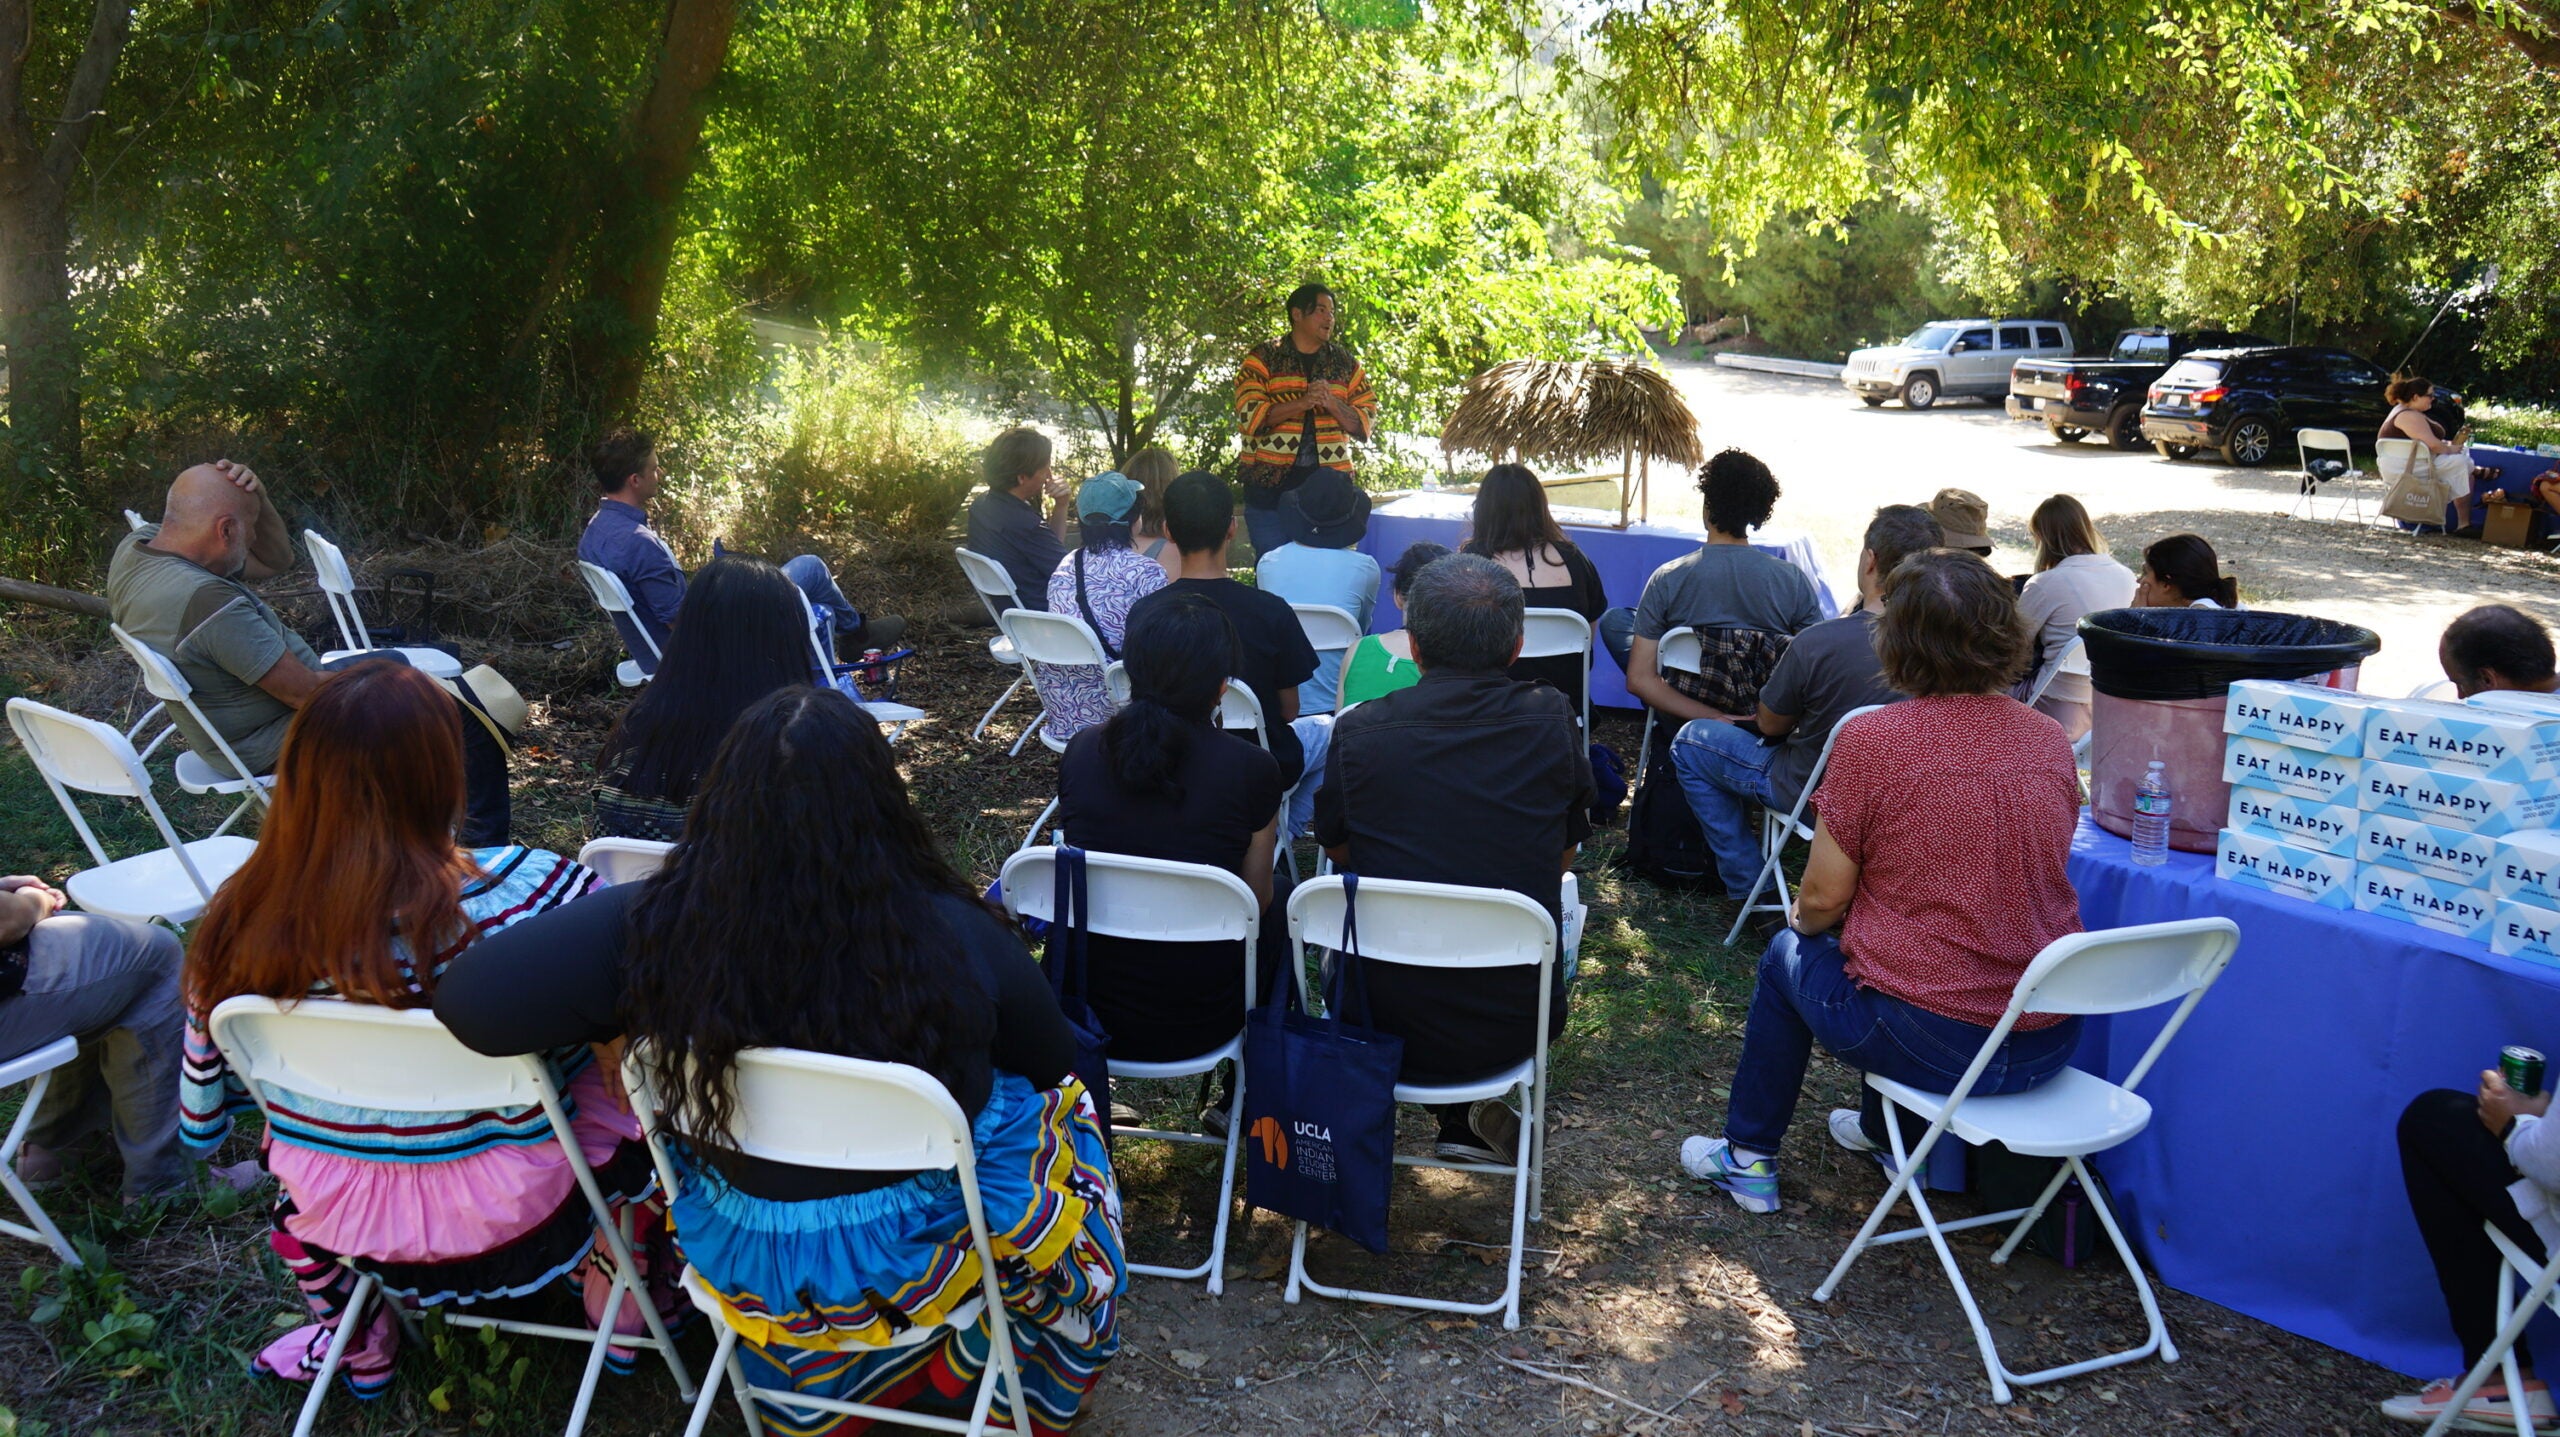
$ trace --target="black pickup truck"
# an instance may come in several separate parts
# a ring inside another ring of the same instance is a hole
[[[2041,420],[2056,439],[2071,442],[2093,433],[2104,435],[2116,450],[2145,448],[2140,417],[2147,390],[2174,362],[2192,350],[2263,345],[2270,342],[2249,335],[2207,330],[2178,331],[2146,326],[2121,332],[2107,357],[2018,361],[2012,368],[2006,411],[2014,418]]]

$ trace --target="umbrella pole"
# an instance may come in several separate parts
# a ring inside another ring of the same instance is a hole
[[[1634,452],[1630,449],[1622,457],[1621,490],[1621,502],[1617,528],[1622,531],[1629,527],[1629,512],[1633,479]]]
[[[1650,519],[1650,458],[1649,453],[1641,457],[1638,482],[1639,502],[1639,517],[1648,523]]]

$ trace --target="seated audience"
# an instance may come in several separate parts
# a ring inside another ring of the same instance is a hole
[[[2555,675],[2555,649],[2550,633],[2538,620],[2508,605],[2481,605],[2465,612],[2450,623],[2439,644],[2440,665],[2462,699],[2487,691],[2523,691],[2545,693],[2560,691],[2560,675]]]
[[[986,449],[982,462],[987,488],[972,501],[967,512],[967,547],[1001,565],[1012,579],[1017,599],[1014,608],[1043,609],[1048,580],[1066,553],[1063,535],[1070,516],[1070,488],[1052,469],[1053,446],[1046,436],[1028,427],[1014,427],[999,434]],[[1049,503],[1045,520],[1038,506],[1044,495]]]
[[[1748,721],[1700,718],[1679,728],[1670,755],[1693,813],[1697,816],[1728,896],[1738,903],[1746,898],[1762,864],[1760,809],[1785,811],[1794,805],[1835,725],[1852,709],[1900,698],[1884,679],[1876,645],[1877,608],[1886,578],[1906,556],[1934,548],[1940,528],[1925,509],[1900,504],[1879,509],[1867,528],[1858,563],[1859,610],[1812,626],[1797,636],[1760,690],[1756,716]]]
[[[1068,1428],[1118,1345],[1117,1302],[1125,1280],[1114,1177],[1090,1097],[1070,1073],[1076,1041],[1037,965],[940,852],[876,723],[841,693],[813,688],[774,693],[742,715],[703,777],[685,842],[652,880],[616,887],[499,935],[461,959],[436,988],[437,1014],[465,1044],[495,1055],[632,1039],[660,1103],[679,1183],[671,1206],[677,1248],[722,1299],[750,1380],[759,1386],[961,1416],[992,1361],[987,1319],[937,1331],[922,1346],[882,1347],[889,1336],[932,1323],[979,1292],[960,1187],[945,1173],[844,1172],[747,1156],[728,1145],[736,1054],[748,1047],[791,1048],[915,1066],[936,1078],[971,1121],[987,1229],[1006,1256],[1004,1290],[1014,1347],[1039,1431]],[[997,1397],[992,1425],[1011,1426],[1010,1401]]]
[[[1600,574],[1554,520],[1543,485],[1527,466],[1504,463],[1489,470],[1477,488],[1473,506],[1470,536],[1461,551],[1492,558],[1520,583],[1526,608],[1567,609],[1596,624],[1609,607]],[[1571,655],[1521,659],[1510,670],[1515,681],[1547,683],[1563,692],[1579,711],[1583,701],[1584,661]]]
[[[1942,488],[1925,508],[1945,535],[1945,547],[1968,552],[1987,559],[1995,550],[1987,533],[1988,503],[1969,491],[1957,488]]]
[[[1504,888],[1532,898],[1558,920],[1560,934],[1550,1035],[1561,1032],[1566,1013],[1562,951],[1562,877],[1590,829],[1594,784],[1576,710],[1555,690],[1513,682],[1506,674],[1523,641],[1520,586],[1498,564],[1480,556],[1450,555],[1426,567],[1410,585],[1408,623],[1421,680],[1341,716],[1316,804],[1316,838],[1339,866],[1364,876]],[[1347,1017],[1403,1038],[1403,1082],[1441,1085],[1479,1078],[1519,1063],[1535,1051],[1538,994],[1534,974],[1519,967],[1452,971],[1374,964],[1366,968],[1366,1011],[1354,1002]],[[1438,1153],[1455,1161],[1509,1161],[1515,1149],[1519,1119],[1504,1103],[1490,1100],[1440,1109]]]
[[[1048,611],[1081,619],[1097,635],[1106,658],[1119,659],[1130,609],[1137,600],[1167,584],[1162,567],[1132,550],[1129,520],[1140,500],[1140,486],[1114,471],[1087,480],[1076,492],[1080,547],[1065,556],[1045,584]],[[1101,668],[1088,665],[1034,664],[1034,682],[1047,716],[1042,722],[1048,736],[1065,740],[1111,716],[1113,706]]]
[[[249,586],[295,567],[284,521],[254,473],[220,460],[180,472],[167,493],[162,524],[142,526],[119,539],[111,556],[106,593],[115,624],[172,662],[192,687],[195,707],[254,775],[274,772],[290,721],[322,679],[320,656]],[[476,717],[462,722],[456,742],[467,781],[468,803],[462,831],[466,844],[502,844],[512,827],[506,751]],[[221,772],[226,766],[220,750],[183,708],[168,711],[192,750]],[[395,652],[339,660],[337,665],[406,665]],[[458,714],[463,700],[447,695]]]
[[[593,836],[672,842],[683,837],[685,817],[701,772],[738,714],[776,689],[809,685],[814,677],[811,653],[795,589],[779,569],[761,560],[732,556],[707,564],[687,589],[659,680],[643,687],[603,742],[594,792]]]
[[[648,674],[656,670],[650,644],[661,654],[668,649],[682,609],[687,577],[666,542],[649,525],[646,507],[661,489],[663,477],[652,436],[625,428],[612,431],[590,452],[590,466],[602,496],[577,545],[577,558],[615,574],[627,589],[648,642],[642,642],[630,618],[618,614],[613,619],[629,656]],[[780,567],[809,600],[817,631],[830,653],[858,654],[867,647],[892,648],[903,637],[907,621],[891,614],[866,617],[841,591],[823,559],[803,553]]]
[[[98,915],[65,911],[69,899],[34,876],[0,877],[0,1061],[10,1061],[69,1036],[79,1040],[79,1057],[56,1070],[14,1160],[18,1177],[32,1186],[48,1186],[63,1178],[69,1149],[103,1127],[109,1130],[121,1161],[125,1202],[182,1194],[195,1186],[194,1166],[179,1137],[178,1091],[184,1023],[179,994],[180,944],[166,929]],[[213,1172],[226,1185],[245,1190],[263,1175],[254,1161]]]
[[[1233,490],[1218,476],[1196,470],[1179,477],[1166,491],[1166,521],[1183,561],[1182,577],[1131,607],[1131,623],[1148,609],[1184,594],[1200,594],[1224,610],[1238,633],[1241,661],[1232,677],[1253,691],[1262,708],[1270,748],[1284,786],[1297,784],[1302,772],[1321,772],[1332,716],[1300,714],[1299,687],[1317,670],[1317,657],[1287,601],[1228,577],[1228,556],[1237,524]],[[1294,813],[1291,834],[1305,821]]]
[[[2008,695],[2026,659],[2028,636],[2009,582],[1976,557],[1942,549],[1905,558],[1886,578],[1876,643],[1886,682],[1909,698],[1844,724],[1815,798],[1820,819],[1791,920],[1762,956],[1722,1137],[1689,1136],[1679,1153],[1683,1169],[1728,1191],[1746,1212],[1769,1213],[1780,1207],[1776,1162],[1816,1042],[1848,1066],[1943,1093],[1960,1079],[2007,1007],[2018,977],[2050,941],[2080,929],[2076,893],[2065,871],[2081,800],[2074,756],[2058,725]],[[2025,1014],[1973,1091],[1984,1095],[2028,1090],[2060,1072],[2077,1042],[2078,1018]],[[1881,1151],[1886,1141],[1880,1104],[1870,1089],[1866,1113],[1838,1109],[1829,1122],[1834,1139],[1854,1151]]]
[[[2054,495],[2039,505],[2029,520],[2036,547],[2035,571],[2026,581],[2017,601],[2033,635],[2034,659],[2020,688],[2022,698],[2059,663],[2076,637],[2078,620],[2089,613],[2133,605],[2137,576],[2112,558],[2082,503],[2069,495]],[[2088,731],[2091,695],[2086,674],[2055,673],[2035,707],[2062,725],[2067,737],[2075,741]]]
[[[451,834],[463,797],[453,708],[434,681],[408,667],[366,666],[327,678],[295,717],[279,765],[279,782],[254,855],[216,894],[194,933],[185,969],[184,1139],[209,1152],[254,1104],[205,1027],[216,1006],[241,994],[291,1000],[319,994],[400,1008],[426,1007],[452,957],[487,933],[570,901],[592,886],[592,874],[556,854],[519,847],[458,849]],[[300,1382],[314,1379],[360,1275],[374,1275],[391,1298],[476,1302],[522,1295],[585,1270],[589,1319],[599,1317],[611,1278],[587,1267],[596,1242],[590,1207],[538,1107],[450,1112],[375,1111],[271,1088],[262,1157],[282,1187],[271,1218],[270,1246],[301,1287],[316,1322],[274,1341],[255,1359],[255,1370]],[[652,1198],[652,1169],[616,1083],[580,1044],[545,1054],[601,1188],[619,1205]],[[359,1395],[378,1395],[390,1378],[402,1331],[389,1305],[370,1306],[339,1370]],[[663,1262],[653,1274],[673,1302],[672,1271]],[[620,1314],[625,1331],[641,1327],[636,1308]]]
[[[2473,524],[2470,482],[2473,466],[2464,436],[2448,435],[2432,413],[2436,386],[2429,378],[2413,375],[2396,376],[2386,388],[2385,398],[2393,406],[2378,429],[2377,440],[2406,439],[2417,444],[2416,462],[2405,466],[2380,463],[2380,478],[2388,490],[2406,478],[2432,515],[2449,505],[2455,510],[2455,529],[2467,529]]]
[[[1161,446],[1151,445],[1131,456],[1122,473],[1141,488],[1141,496],[1131,524],[1131,546],[1144,557],[1159,563],[1168,583],[1179,576],[1180,561],[1179,550],[1173,546],[1163,523],[1163,497],[1165,488],[1178,476],[1179,466],[1173,455]]]
[[[2496,1337],[2501,1254],[2483,1230],[2492,1224],[2537,1263],[2560,1248],[2560,1125],[2549,1122],[2550,1094],[2526,1096],[2511,1089],[2497,1069],[2482,1071],[2476,1095],[2443,1088],[2413,1099],[2398,1122],[2397,1138],[2407,1199],[2437,1277],[2467,1373],[2485,1354]],[[2515,1403],[2502,1374],[2493,1374],[2452,1424],[2457,1429],[2515,1430]],[[2461,1376],[2434,1381],[2417,1393],[2394,1396],[2380,1404],[2385,1416],[2406,1422],[2433,1423],[2449,1406]],[[2529,1413],[2538,1427],[2556,1420],[2548,1385],[2536,1376],[2528,1339],[2520,1336],[2512,1348]]]
[[[2236,579],[2220,574],[2217,554],[2209,542],[2192,533],[2167,536],[2144,550],[2144,566],[2134,591],[2133,606],[2240,609]]]
[[[1370,621],[1381,576],[1377,560],[1355,548],[1366,532],[1372,501],[1347,474],[1332,470],[1319,470],[1279,501],[1279,524],[1288,541],[1257,558],[1256,586],[1290,603],[1328,606],[1349,612],[1364,631]],[[1320,653],[1317,671],[1300,687],[1300,711],[1311,714],[1335,712],[1341,669],[1346,653]]]
[[[1059,827],[1063,841],[1085,849],[1212,866],[1238,875],[1267,910],[1271,902],[1282,784],[1273,758],[1250,741],[1216,727],[1219,696],[1238,656],[1235,630],[1223,611],[1202,596],[1184,595],[1148,608],[1131,630],[1127,663],[1131,702],[1107,721],[1072,740],[1060,766]],[[1110,1036],[1113,1056],[1138,1061],[1168,1061],[1212,1051],[1239,1032],[1247,1002],[1239,951],[1225,944],[1154,942],[1097,935],[1089,938],[1089,999]],[[1263,975],[1284,971],[1288,949],[1284,915],[1272,911],[1264,921]]]
[[[1364,635],[1345,660],[1340,705],[1345,708],[1415,684],[1421,675],[1413,660],[1409,627]],[[1408,546],[1392,570],[1392,587],[1400,614],[1406,611],[1412,581],[1428,564],[1452,552],[1444,546],[1424,540]]]
[[[1622,668],[1629,693],[1646,705],[1675,719],[1740,718],[1757,706],[1753,697],[1790,637],[1821,619],[1819,600],[1810,579],[1785,560],[1752,547],[1747,534],[1768,520],[1781,491],[1765,463],[1741,449],[1729,448],[1711,457],[1698,474],[1709,538],[1701,547],[1662,566],[1649,577],[1635,611],[1615,607],[1602,616],[1599,638]],[[1701,630],[1707,678],[1677,672],[1667,681],[1658,669],[1658,641],[1681,626]]]

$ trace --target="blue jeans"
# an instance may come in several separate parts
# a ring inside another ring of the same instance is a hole
[[[841,591],[824,561],[811,553],[791,558],[781,566],[783,572],[808,599],[819,623],[815,629],[830,654],[834,652],[832,637],[837,634],[852,634],[860,631],[864,623],[862,613]]]
[[[1844,973],[1845,955],[1835,934],[1805,936],[1788,929],[1773,937],[1762,958],[1725,1127],[1725,1136],[1737,1147],[1775,1155],[1792,1117],[1814,1042],[1853,1068],[1934,1092],[1947,1092],[1959,1081],[1988,1036],[1988,1028],[1937,1014],[1855,983]],[[2081,1021],[2075,1016],[2051,1027],[2009,1036],[1971,1090],[1976,1095],[2015,1093],[2035,1087],[2063,1070],[2076,1046]]]
[[[1745,897],[1764,860],[1759,838],[1759,809],[1773,802],[1767,771],[1777,748],[1761,743],[1756,729],[1720,719],[1698,719],[1683,725],[1672,741],[1671,762],[1716,863],[1728,896],[1738,902]]]
[[[1254,551],[1257,568],[1261,556],[1279,548],[1289,542],[1289,530],[1278,508],[1261,508],[1240,502],[1239,508],[1247,535]]]
[[[1334,715],[1326,713],[1301,716],[1290,723],[1304,753],[1302,773],[1290,796],[1285,827],[1277,838],[1283,847],[1311,827],[1316,792],[1322,786]]]

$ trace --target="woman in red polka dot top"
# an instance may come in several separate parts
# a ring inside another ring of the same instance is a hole
[[[2076,760],[2059,724],[2007,695],[2032,650],[2010,583],[1973,555],[1940,548],[1906,558],[1886,580],[1876,644],[1886,682],[1908,698],[1842,725],[1816,797],[1817,831],[1790,923],[1765,950],[1722,1137],[1690,1136],[1680,1152],[1685,1170],[1726,1189],[1747,1212],[1773,1212],[1779,1207],[1775,1161],[1815,1042],[1852,1067],[1942,1093],[1955,1085],[2004,1011],[2019,975],[2048,942],[2080,929],[2077,896],[2064,871],[2080,803]],[[2035,1087],[2065,1067],[2079,1035],[2077,1018],[2025,1014],[1972,1091],[2007,1094]],[[1870,1091],[1866,1111],[1835,1110],[1830,1132],[1845,1148],[1878,1153],[1885,1141],[1881,1110]]]

